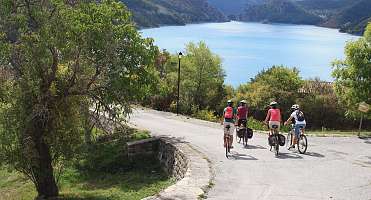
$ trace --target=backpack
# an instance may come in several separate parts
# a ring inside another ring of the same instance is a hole
[[[224,114],[224,118],[228,119],[232,119],[233,117],[233,107],[227,107]]]
[[[302,111],[298,110],[296,113],[297,119],[297,121],[301,122],[305,120],[304,113]]]

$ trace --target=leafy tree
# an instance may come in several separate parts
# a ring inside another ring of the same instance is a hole
[[[153,73],[154,60],[158,51],[150,39],[142,39],[131,22],[129,13],[122,3],[110,0],[98,1],[71,1],[57,0],[45,1],[1,0],[0,5],[0,68],[10,76],[0,76],[1,83],[0,118],[0,161],[14,168],[28,176],[34,182],[40,199],[58,196],[58,189],[55,176],[62,161],[71,159],[83,136],[83,125],[86,118],[86,110],[93,108],[98,117],[103,113],[109,113],[112,120],[122,120],[130,111],[130,105],[133,101],[141,99],[149,90],[154,80]]]
[[[335,86],[336,92],[340,100],[341,104],[347,106],[347,112],[348,116],[356,116],[360,114],[357,109],[360,102],[365,102],[371,105],[371,35],[371,24],[369,24],[363,37],[355,41],[348,42],[345,48],[345,60],[338,60],[333,63],[333,76],[335,79]],[[371,118],[370,111],[365,117]]]
[[[247,99],[249,103],[249,106],[255,109],[260,110],[264,109],[269,103],[274,100],[278,102],[283,110],[287,110],[295,101],[297,97],[298,93],[298,89],[302,86],[303,82],[299,75],[299,71],[295,69],[290,69],[283,66],[274,66],[266,70],[264,70],[255,76],[251,81],[251,82],[240,86],[237,90],[237,97],[240,99]]]
[[[181,112],[189,114],[195,114],[198,110],[209,109],[216,112],[219,108],[219,103],[225,97],[224,78],[224,72],[221,65],[221,59],[216,55],[211,52],[204,42],[197,43],[199,44],[190,43],[187,45],[185,55],[181,60],[180,93]],[[175,109],[177,94],[178,66],[178,56],[177,54],[167,57],[167,53],[163,52],[165,63],[158,67],[159,83],[155,94],[150,97],[151,106],[157,109],[164,110],[171,110]]]
[[[183,73],[186,78],[182,82],[182,86],[184,91],[183,95],[184,103],[189,106],[191,105],[195,105],[197,110],[200,110],[208,108],[215,109],[215,102],[219,102],[223,98],[222,94],[223,90],[223,86],[225,74],[222,68],[221,61],[220,57],[212,53],[203,41],[197,44],[189,43],[186,48],[186,55],[183,61],[184,71]]]

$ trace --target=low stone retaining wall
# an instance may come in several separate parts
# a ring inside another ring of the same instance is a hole
[[[136,156],[141,156],[146,155],[144,156],[152,155],[157,157],[164,171],[170,176],[178,180],[183,178],[188,168],[188,160],[186,155],[176,146],[179,141],[170,138],[162,137],[157,138],[152,138],[128,143],[128,157],[131,159],[135,159]]]
[[[187,143],[174,138],[162,137],[158,138],[154,138],[128,143],[128,156],[133,159],[137,156],[143,155],[147,156],[150,155],[157,156],[163,168],[169,175],[177,180],[177,183],[173,185],[156,195],[142,199],[143,200],[194,200],[202,198],[210,187],[213,179],[213,174],[211,163],[206,158],[206,156]]]

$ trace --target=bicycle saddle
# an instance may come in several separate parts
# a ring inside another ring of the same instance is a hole
[[[273,130],[274,129],[277,129],[278,127],[278,125],[272,125]]]
[[[226,125],[226,128],[229,129],[230,129],[230,125]]]

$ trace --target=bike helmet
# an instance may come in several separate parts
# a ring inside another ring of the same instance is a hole
[[[273,106],[279,104],[275,101],[272,102],[268,105]]]
[[[233,103],[233,101],[232,100],[228,100],[227,103],[227,105],[232,105]]]
[[[291,109],[298,110],[300,108],[298,104],[293,104],[295,105],[292,105]]]
[[[240,103],[245,104],[247,104],[247,101],[245,100],[241,100]]]

